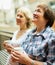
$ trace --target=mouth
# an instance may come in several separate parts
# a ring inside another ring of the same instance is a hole
[[[32,22],[34,22],[38,21],[38,16],[34,14],[33,13],[33,17]]]
[[[21,23],[21,20],[16,19],[16,21],[18,24]]]
[[[38,16],[34,14],[33,14],[33,18],[36,18],[37,20]]]

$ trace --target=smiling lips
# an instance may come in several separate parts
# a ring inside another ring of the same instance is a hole
[[[17,24],[20,24],[21,22],[21,20],[20,19],[16,19]]]
[[[37,18],[39,17],[35,14],[33,14],[33,18]]]

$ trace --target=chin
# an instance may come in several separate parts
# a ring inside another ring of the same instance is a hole
[[[32,22],[36,21],[34,20],[36,19],[32,19]]]
[[[20,25],[18,22],[17,25]]]
[[[38,20],[34,19],[33,18],[32,22],[36,22]]]

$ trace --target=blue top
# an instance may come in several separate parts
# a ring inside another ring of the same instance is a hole
[[[54,64],[55,65],[55,32],[53,32],[53,30],[49,27],[47,27],[47,28],[41,31],[40,33],[36,34],[35,33],[36,30],[35,29],[31,31],[30,32],[27,36],[26,40],[24,41],[26,42],[23,42],[22,46],[26,52],[28,54],[34,57],[31,59],[33,59],[44,62],[44,65],[53,65]]]

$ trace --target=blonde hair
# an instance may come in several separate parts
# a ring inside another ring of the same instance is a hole
[[[19,7],[21,8],[17,9],[17,13],[18,11],[23,13],[26,18],[28,22],[27,23],[27,27],[28,27],[32,26],[30,25],[32,21],[33,16],[32,13],[29,8],[25,7]]]

